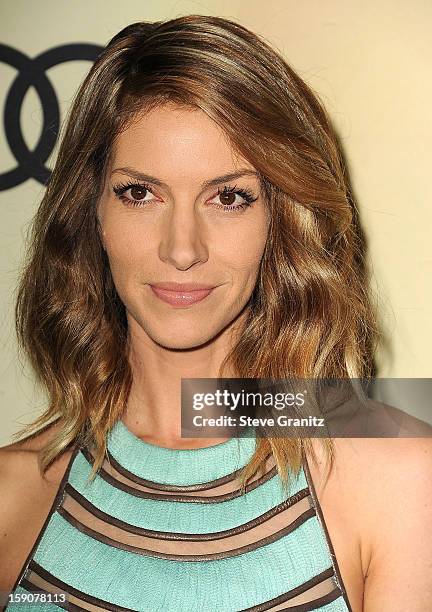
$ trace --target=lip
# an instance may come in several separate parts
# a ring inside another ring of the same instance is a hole
[[[185,307],[196,303],[206,298],[213,290],[216,286],[201,285],[194,283],[160,283],[156,284],[149,284],[154,294],[161,300],[174,306]]]
[[[212,285],[195,283],[186,283],[166,282],[161,283],[151,283],[151,286],[160,289],[179,292],[184,291],[188,292],[205,289],[212,289],[216,286]]]

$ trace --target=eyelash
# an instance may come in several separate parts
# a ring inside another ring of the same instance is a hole
[[[222,190],[218,189],[217,195],[226,195],[232,193],[237,194],[245,200],[243,203],[234,205],[214,204],[215,207],[228,211],[232,211],[243,210],[253,204],[257,199],[250,190],[244,189],[237,189],[236,186],[231,187],[226,185]],[[118,198],[128,206],[137,207],[137,208],[144,207],[148,202],[133,199],[125,196],[125,192],[134,187],[138,187],[150,192],[154,195],[154,192],[150,186],[144,183],[132,182],[122,183],[113,186],[113,191]]]

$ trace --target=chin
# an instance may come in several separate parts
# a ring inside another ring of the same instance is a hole
[[[171,349],[186,350],[200,347],[213,339],[217,334],[216,330],[214,334],[208,329],[204,332],[199,333],[198,330],[186,332],[177,329],[171,333],[166,329],[160,333],[150,333],[148,329],[147,333],[154,342],[167,349]]]
[[[183,318],[178,315],[171,317],[167,317],[156,314],[150,317],[148,310],[141,316],[130,316],[130,325],[134,325],[136,334],[144,333],[149,339],[163,348],[175,350],[185,350],[197,348],[206,345],[228,330],[237,317],[232,318],[228,311],[223,318],[214,312],[210,312],[205,316]]]

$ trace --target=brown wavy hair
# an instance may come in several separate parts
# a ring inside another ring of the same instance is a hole
[[[221,376],[228,362],[244,378],[327,377],[366,377],[374,374],[373,357],[379,333],[364,254],[364,240],[340,145],[328,115],[317,95],[266,41],[236,22],[213,16],[190,15],[167,21],[133,23],[119,32],[102,51],[78,90],[67,120],[53,172],[33,222],[26,262],[16,296],[16,324],[19,346],[29,358],[37,380],[49,394],[49,407],[38,419],[15,434],[35,433],[57,419],[62,424],[38,456],[42,472],[72,443],[95,444],[97,455],[90,477],[94,478],[106,451],[106,435],[124,412],[133,377],[128,359],[128,333],[125,309],[116,291],[99,234],[96,211],[114,138],[141,112],[168,101],[202,110],[226,132],[233,147],[258,170],[271,220],[258,280],[248,305],[247,320],[238,341],[221,365]],[[282,480],[287,483],[288,471],[299,472],[303,452],[314,453],[309,438],[257,438],[256,451],[242,473],[242,483],[262,467],[269,452],[273,452]],[[332,462],[334,450],[331,438],[323,438],[327,457]]]

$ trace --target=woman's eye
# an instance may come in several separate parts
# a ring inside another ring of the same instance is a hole
[[[244,203],[244,199],[238,193],[232,192],[226,192],[226,193],[222,191],[218,193],[217,198],[220,202],[215,202],[221,204],[225,206],[231,206],[234,204],[240,204]]]
[[[249,190],[241,189],[236,189],[236,187],[231,187],[225,186],[222,190],[218,189],[218,193],[213,200],[209,201],[217,207],[228,211],[233,210],[238,210],[243,209],[251,205],[257,198]]]
[[[127,191],[130,191],[130,198],[136,201],[147,200],[150,198],[146,197],[150,194],[150,192],[147,188],[140,186],[133,186]]]
[[[113,190],[117,197],[129,205],[138,207],[143,206],[154,199],[154,194],[148,186],[128,183],[129,184],[122,184],[114,186]]]

